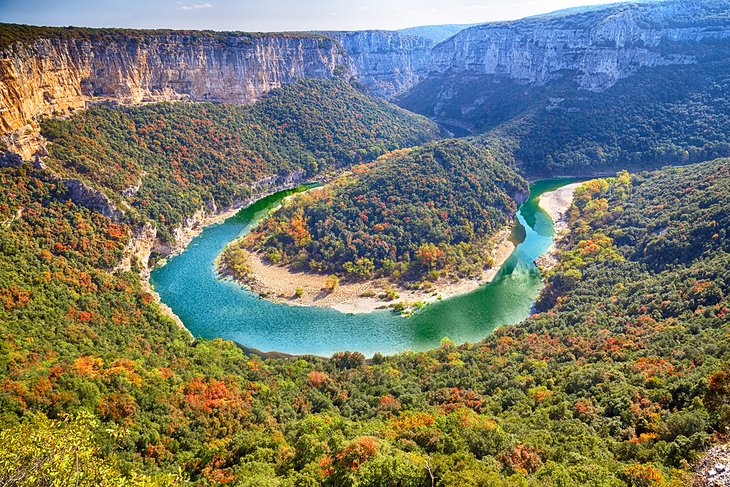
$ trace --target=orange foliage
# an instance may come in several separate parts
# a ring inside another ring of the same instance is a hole
[[[382,411],[393,412],[397,412],[401,407],[401,402],[390,394],[386,394],[379,399],[378,409]]]
[[[307,375],[308,382],[312,387],[317,388],[321,387],[325,384],[329,377],[327,373],[318,371],[312,371]]]
[[[336,461],[339,466],[352,470],[356,469],[365,462],[376,455],[378,450],[378,442],[376,438],[370,437],[361,437],[357,438],[336,455]]]
[[[512,452],[501,454],[500,460],[511,467],[516,472],[526,475],[534,472],[541,466],[543,462],[538,449],[521,444],[519,444],[510,451]]]
[[[417,412],[413,413],[404,414],[390,421],[390,428],[396,436],[400,436],[403,432],[412,431],[425,430],[435,425],[436,419],[432,414],[425,412]]]
[[[663,484],[665,480],[661,472],[649,464],[636,464],[627,467],[623,470],[629,484],[633,487],[649,487]]]
[[[9,288],[0,288],[0,301],[5,309],[8,311],[26,306],[30,301],[31,293],[16,286],[13,286]]]
[[[101,374],[103,367],[103,361],[100,357],[86,356],[80,356],[73,362],[72,368],[76,374],[82,377],[87,377],[91,379],[98,378]]]
[[[195,378],[185,387],[184,394],[184,401],[187,407],[195,412],[207,414],[236,411],[241,412],[248,409],[248,404],[239,393],[235,384],[229,384],[213,379],[204,380],[200,378]]]
[[[291,219],[286,233],[293,239],[295,244],[299,247],[307,245],[311,240],[311,234],[307,228],[302,215],[300,214],[296,214]]]
[[[416,257],[419,263],[427,267],[432,268],[443,262],[445,255],[443,251],[433,244],[429,243],[423,243],[416,252]]]

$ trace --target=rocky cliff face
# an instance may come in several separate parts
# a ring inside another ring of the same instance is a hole
[[[432,40],[420,36],[408,35],[393,31],[360,31],[356,32],[333,32],[327,33],[339,41],[349,56],[358,78],[375,93],[388,99],[406,90],[422,80],[428,75],[431,67],[431,51],[434,44]]]
[[[628,4],[593,9],[568,15],[542,16],[515,22],[480,25],[466,29],[435,47],[433,51],[432,71],[439,73],[461,73],[503,76],[525,84],[544,85],[569,73],[581,88],[597,91],[611,87],[617,80],[629,76],[642,67],[694,63],[691,43],[730,39],[730,2],[722,0],[710,0],[687,2],[683,0],[660,3]]]
[[[0,53],[0,122],[6,145],[27,158],[39,148],[34,123],[37,117],[84,107],[87,103],[100,100],[114,100],[126,103],[183,99],[244,103],[252,103],[268,90],[304,77],[327,78],[340,74],[347,75],[353,73],[348,57],[337,42],[322,36],[271,35],[192,39],[182,35],[124,37],[96,42],[81,39],[55,38],[39,39],[29,43],[14,43]]]

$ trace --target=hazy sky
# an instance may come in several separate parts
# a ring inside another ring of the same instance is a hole
[[[165,28],[263,31],[337,29],[352,30],[373,28],[392,29],[423,25],[455,23],[473,23],[497,20],[509,20],[575,6],[611,3],[605,0],[376,0],[359,2],[335,0],[0,0],[0,21],[38,25],[108,27]]]

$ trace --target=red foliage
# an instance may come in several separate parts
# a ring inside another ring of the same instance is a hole
[[[186,407],[195,412],[204,414],[244,412],[248,410],[248,403],[244,397],[240,394],[236,385],[232,383],[227,383],[213,379],[204,380],[200,378],[195,378],[185,387],[184,394],[184,400]]]
[[[473,390],[463,390],[454,386],[454,388],[442,389],[438,391],[434,398],[435,402],[440,404],[440,409],[448,413],[463,408],[467,408],[479,412],[484,403],[482,396]]]
[[[365,462],[376,455],[378,450],[378,440],[372,437],[361,437],[357,438],[336,455],[336,463],[338,467],[345,468],[352,470],[356,469]]]
[[[135,398],[128,394],[124,393],[115,392],[101,398],[96,407],[98,414],[104,419],[118,422],[122,422],[136,414],[137,410],[137,406]]]
[[[513,451],[500,455],[500,460],[511,467],[516,472],[526,475],[535,472],[542,464],[541,452],[537,449],[523,444],[519,444],[511,450]]]
[[[636,371],[644,375],[645,379],[661,378],[665,378],[676,374],[676,369],[674,365],[659,357],[653,356],[651,357],[641,357],[637,358],[632,368]]]
[[[311,371],[307,377],[309,385],[315,388],[319,388],[323,386],[329,378],[328,374],[324,372],[316,371]]]

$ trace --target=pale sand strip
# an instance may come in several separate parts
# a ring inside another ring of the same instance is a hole
[[[554,191],[543,193],[539,198],[538,205],[551,217],[555,231],[555,236],[551,245],[547,252],[541,256],[536,260],[536,264],[544,271],[550,270],[557,265],[558,261],[556,253],[556,245],[565,235],[568,231],[567,213],[573,202],[575,190],[583,184],[583,182],[569,184]]]
[[[331,308],[344,313],[368,313],[385,308],[395,303],[401,302],[407,305],[419,302],[427,303],[467,293],[492,280],[502,265],[514,250],[514,244],[509,240],[511,232],[506,229],[495,235],[494,266],[484,272],[479,279],[466,279],[453,282],[442,280],[438,282],[429,290],[409,290],[400,288],[384,279],[380,279],[360,282],[343,282],[332,292],[323,291],[328,276],[306,272],[294,272],[287,268],[266,263],[256,254],[250,254],[252,271],[246,284],[253,291],[274,302],[300,306],[313,306]],[[388,302],[378,298],[391,288],[399,295],[398,299]],[[296,297],[295,293],[299,287],[304,291],[300,299]]]
[[[539,198],[539,205],[552,219],[556,234],[558,234],[567,228],[567,222],[566,215],[568,210],[572,204],[575,190],[584,183],[573,183],[562,187],[554,191],[543,193]]]

